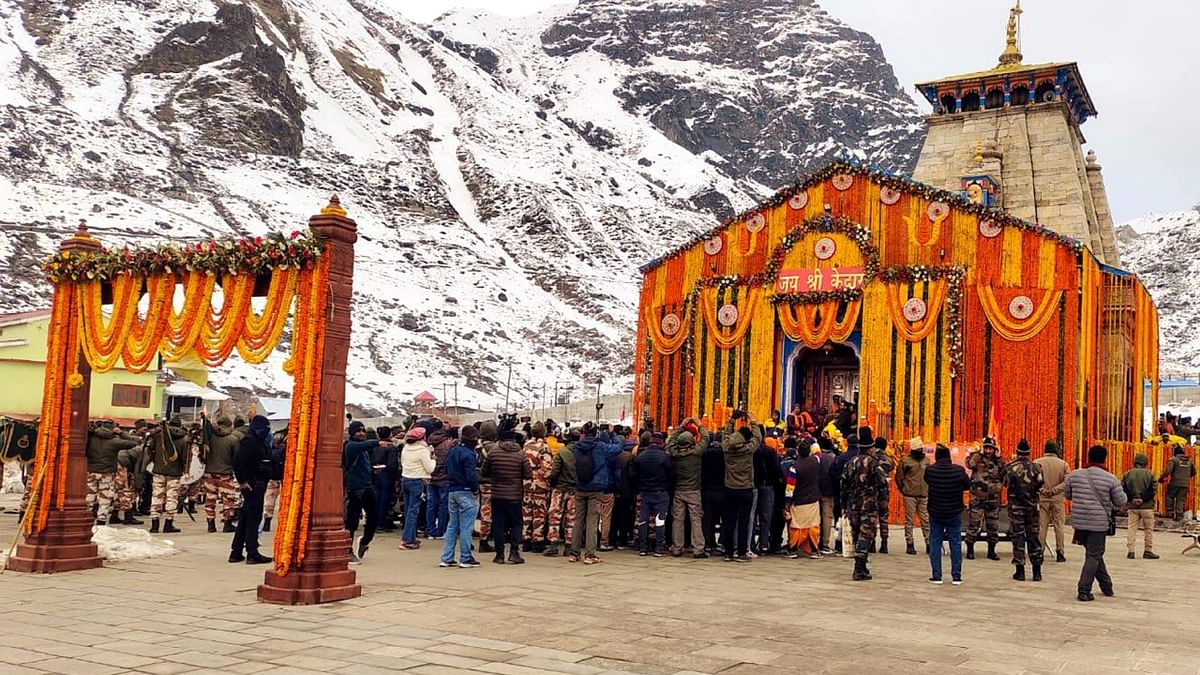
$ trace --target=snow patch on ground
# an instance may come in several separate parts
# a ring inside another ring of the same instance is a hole
[[[134,528],[120,528],[104,526],[93,527],[93,541],[98,547],[100,556],[111,562],[124,562],[134,560],[172,555],[178,552],[173,541],[166,539],[155,539],[145,530]]]

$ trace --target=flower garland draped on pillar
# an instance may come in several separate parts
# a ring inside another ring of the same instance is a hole
[[[838,320],[839,301],[830,301],[818,304],[797,304],[781,303],[776,305],[780,325],[785,335],[792,340],[802,342],[810,349],[819,349],[827,342],[844,343],[856,329],[861,307],[861,300],[852,300],[845,303],[845,311]]]

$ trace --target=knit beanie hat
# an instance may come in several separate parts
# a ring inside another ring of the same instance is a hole
[[[406,441],[420,441],[425,439],[426,435],[426,428],[419,426],[415,426],[408,431],[405,437]]]
[[[1018,456],[1029,456],[1031,453],[1031,449],[1027,440],[1022,438],[1018,443],[1016,452]]]
[[[360,432],[365,432],[366,428],[364,423],[356,420],[351,422],[348,428],[348,433],[351,437]]]

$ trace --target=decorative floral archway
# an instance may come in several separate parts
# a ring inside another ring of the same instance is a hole
[[[243,360],[259,365],[277,348],[289,317],[294,313],[290,355],[283,367],[295,380],[274,555],[274,575],[280,579],[304,567],[312,528],[318,454],[340,449],[340,419],[344,402],[344,368],[349,339],[326,344],[333,324],[348,336],[349,297],[355,227],[335,196],[304,232],[246,239],[109,250],[88,233],[85,223],[42,267],[54,289],[48,337],[43,404],[28,511],[22,525],[28,546],[16,556],[19,568],[23,556],[85,554],[67,567],[90,567],[85,550],[55,551],[56,529],[69,528],[75,521],[67,514],[80,487],[71,475],[81,471],[91,372],[109,372],[119,364],[133,372],[144,372],[159,354],[171,361],[194,354],[205,366],[218,366],[236,351]],[[252,298],[266,297],[261,311],[254,310]],[[53,571],[59,567],[30,565],[30,570]],[[340,272],[337,284],[330,279],[335,268]],[[324,601],[296,597],[293,602]]]

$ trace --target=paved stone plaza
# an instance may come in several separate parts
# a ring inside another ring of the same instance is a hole
[[[396,551],[396,534],[380,537],[358,570],[364,596],[342,603],[307,608],[258,604],[254,593],[264,567],[225,563],[230,535],[207,534],[184,518],[185,533],[172,537],[182,552],[169,557],[113,564],[103,569],[49,576],[6,573],[0,577],[0,673],[291,673],[314,672],[497,673],[506,675],[624,673],[968,673],[972,672],[1035,673],[1200,673],[1200,643],[1194,636],[1200,605],[1195,589],[1200,576],[1200,554],[1181,559],[1182,540],[1177,534],[1159,535],[1160,561],[1125,560],[1123,530],[1110,543],[1109,563],[1118,596],[1083,605],[1073,598],[1081,553],[1069,545],[1067,564],[1048,564],[1044,583],[1012,583],[1010,562],[966,561],[964,586],[930,586],[926,558],[892,554],[873,557],[874,582],[851,583],[849,561],[764,559],[745,566],[710,560],[641,558],[626,551],[607,554],[605,564],[591,567],[530,555],[523,566],[493,565],[471,570],[438,568],[435,541],[416,551]],[[0,536],[10,541],[16,518],[0,513]],[[893,528],[891,543],[903,551],[903,533]]]

